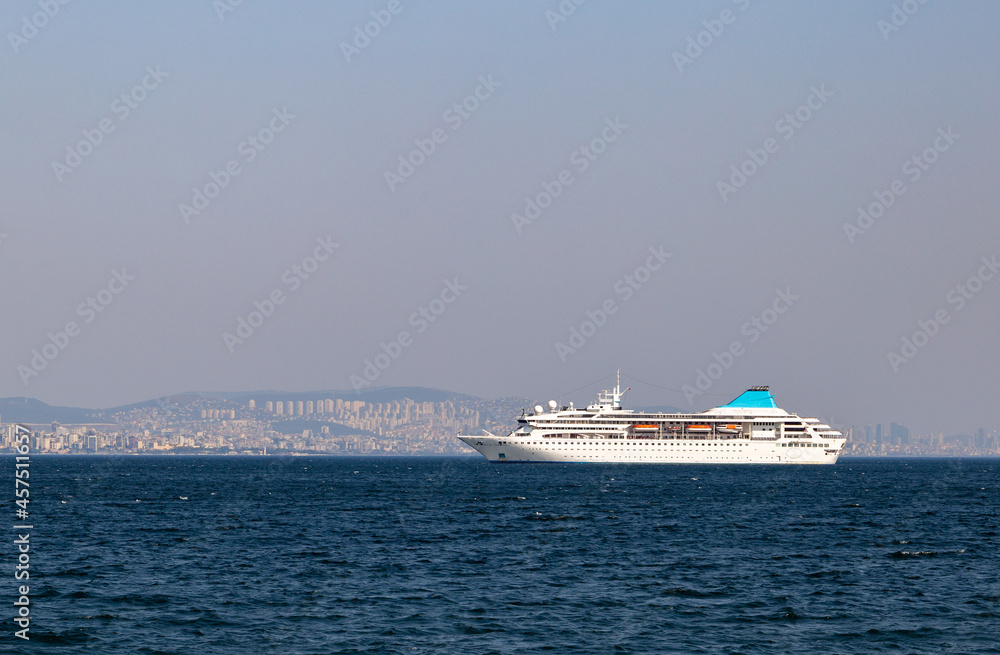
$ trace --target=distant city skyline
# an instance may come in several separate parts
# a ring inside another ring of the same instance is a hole
[[[186,391],[157,398],[140,400],[137,404],[167,406],[177,398],[194,396],[210,401],[231,398],[253,410],[262,411],[277,417],[305,416],[340,411],[345,407],[357,407],[374,402],[370,399],[387,394],[393,398],[415,390],[436,397],[465,397],[487,401],[498,401],[515,397],[487,399],[451,390],[407,387],[373,387],[362,393],[357,391],[331,389],[300,391],[258,390],[252,391]],[[877,421],[867,424],[844,422],[829,418],[829,422],[839,428],[856,432],[859,428],[863,431],[851,436],[856,442],[880,444],[906,443],[906,438],[899,439],[900,435],[910,435],[910,430],[906,425],[892,421]],[[985,434],[996,435],[1000,428],[968,427],[953,424],[941,430],[917,431],[924,436],[932,435],[974,438],[977,434],[981,442]],[[575,402],[562,393],[551,398],[531,398],[523,397],[518,400],[525,409],[557,399],[560,404],[574,404],[580,408],[593,401],[593,395],[576,388],[572,396],[581,399]],[[646,411],[688,413],[703,409],[688,410],[674,405],[637,405],[625,402],[625,408]],[[105,407],[92,407],[54,406],[85,412],[107,413],[127,406]],[[45,403],[40,399],[25,397],[0,398],[7,406],[21,398],[34,402]],[[600,381],[586,385],[586,389],[596,389],[606,384],[615,376],[607,376]],[[720,394],[705,394],[717,401],[716,407],[732,399]],[[633,390],[622,383],[626,396]],[[209,413],[208,419],[227,418]],[[632,379],[632,384],[643,385],[647,383]],[[4,415],[0,402],[0,422]],[[263,399],[258,407],[257,397]],[[8,408],[7,418],[12,416]],[[216,414],[224,410],[215,409]],[[629,376],[622,374],[625,381]]]
[[[248,414],[261,418],[268,417],[278,421],[296,418],[322,421],[354,414],[360,418],[354,422],[348,421],[345,426],[358,428],[367,434],[373,430],[381,435],[380,423],[360,420],[361,414],[380,413],[384,407],[400,412],[400,423],[389,415],[388,430],[410,421],[409,407],[423,406],[425,412],[436,403],[495,403],[507,411],[492,416],[493,428],[512,429],[518,409],[527,410],[542,402],[524,398],[483,399],[442,390],[403,388],[379,388],[366,394],[326,391],[296,392],[261,391],[248,393],[221,393],[213,395],[196,392],[148,400],[137,405],[156,414],[171,416],[178,401],[184,406],[193,402],[207,407],[189,416],[192,421],[233,421],[241,425],[240,419]],[[1000,454],[1000,427],[971,428],[954,425],[944,431],[932,432],[911,431],[908,426],[890,421],[863,425],[830,422],[846,436],[848,455],[875,455],[966,454]],[[11,426],[13,422],[34,425],[65,423],[69,425],[112,425],[127,407],[109,408],[52,408],[49,413],[33,405],[27,410],[32,416],[29,421],[16,399],[0,399],[0,425]],[[641,411],[685,413],[680,408],[665,406],[625,407]],[[415,401],[407,395],[416,391],[418,396],[438,399]],[[469,425],[475,429],[479,424],[478,411]],[[80,412],[87,413],[91,418],[79,422]],[[438,454],[452,452],[445,447]],[[210,407],[221,403],[223,407]]]
[[[0,413],[0,451],[15,449],[15,421],[30,428],[32,452],[47,454],[157,454],[250,455],[311,454],[344,455],[451,455],[472,453],[455,436],[484,430],[503,435],[516,427],[517,407],[527,399],[501,399],[490,401],[457,395],[447,400],[419,402],[401,395],[379,402],[325,398],[310,400],[265,400],[188,395],[105,412],[85,423],[43,420],[24,421],[17,407],[5,403],[6,415]],[[1000,456],[1000,430],[977,429],[973,434],[912,434],[907,427],[893,422],[862,426],[838,426],[846,439],[844,456]]]

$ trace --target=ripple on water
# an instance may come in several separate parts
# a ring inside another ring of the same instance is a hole
[[[38,642],[68,653],[368,653],[540,653],[559,652],[790,653],[943,653],[996,652],[992,629],[1000,610],[995,574],[999,468],[992,462],[967,466],[955,477],[946,461],[853,460],[849,466],[791,468],[702,466],[496,466],[480,460],[295,458],[294,465],[277,458],[110,458],[103,478],[87,474],[96,458],[52,458],[38,468],[52,498],[108,497],[110,503],[39,503],[38,526],[45,526],[45,569],[38,590]],[[928,494],[926,481],[943,479],[949,483]]]

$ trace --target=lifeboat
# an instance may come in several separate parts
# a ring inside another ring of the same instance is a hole
[[[711,426],[704,424],[690,424],[686,426],[686,427],[689,432],[707,432],[711,430]]]
[[[636,430],[659,430],[658,426],[654,424],[634,424],[633,427]]]

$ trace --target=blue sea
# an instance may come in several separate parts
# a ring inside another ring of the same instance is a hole
[[[478,458],[178,457],[38,457],[31,463],[30,642],[15,638],[13,459],[3,458],[10,532],[0,573],[6,598],[0,651],[26,653],[497,653],[1000,653],[1000,459],[843,459],[835,466],[605,465],[497,465]]]

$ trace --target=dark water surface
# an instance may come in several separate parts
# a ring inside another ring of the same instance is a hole
[[[33,457],[31,473],[32,543],[32,640],[15,640],[11,618],[4,618],[0,647],[4,652],[151,653],[1000,653],[1000,460],[844,460],[832,467],[677,465],[493,465],[481,459],[116,457]],[[7,617],[14,616],[13,462],[4,458],[9,524],[1,576]]]

